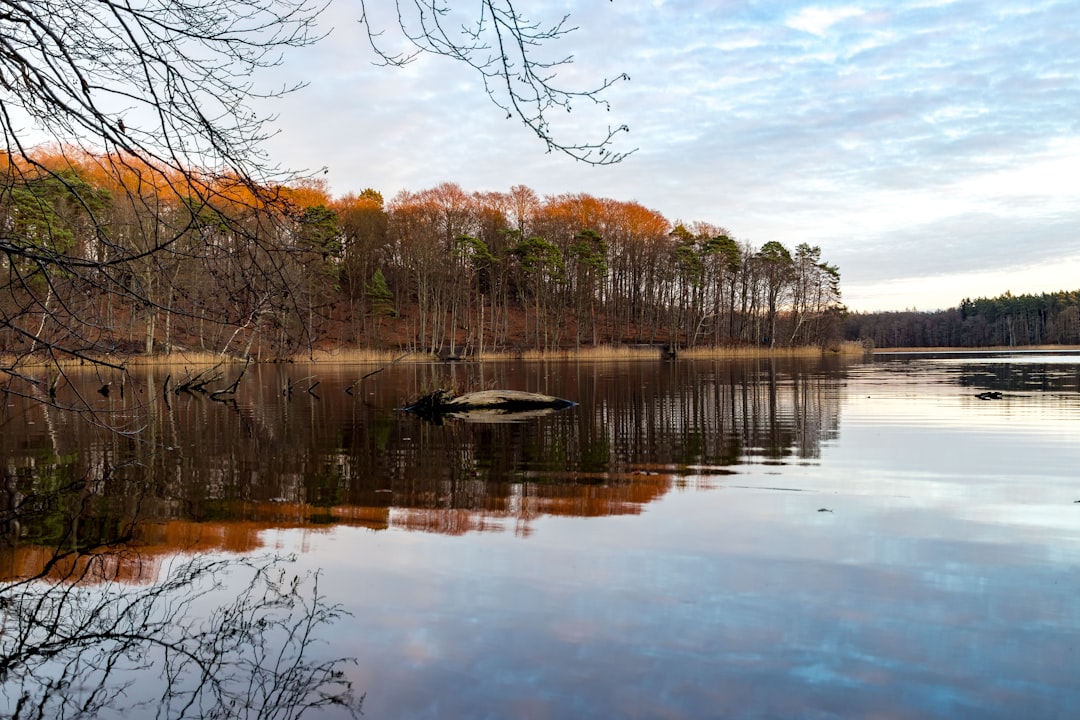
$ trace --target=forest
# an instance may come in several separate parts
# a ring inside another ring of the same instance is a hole
[[[454,183],[399,193],[387,202],[376,189],[337,197],[317,178],[260,186],[224,174],[173,173],[129,157],[57,147],[23,158],[0,156],[0,352],[9,356],[98,357],[194,350],[259,360],[283,359],[321,349],[369,348],[430,353],[445,357],[616,344],[652,344],[674,348],[731,345],[775,347],[836,344],[844,330],[838,268],[823,260],[820,248],[803,243],[791,249],[774,240],[759,247],[735,239],[725,228],[701,222],[673,222],[636,202],[569,194],[542,197],[522,184],[503,192],[469,192]]]
[[[881,348],[912,347],[1007,347],[1054,344],[1080,345],[1080,290],[1047,293],[1014,295],[1009,292],[994,298],[965,299],[956,307],[941,311],[921,312],[911,310],[899,312],[850,313],[845,320],[845,338]]]

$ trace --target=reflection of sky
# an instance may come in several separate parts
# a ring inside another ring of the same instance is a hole
[[[557,717],[806,717],[805,710],[861,717],[889,708],[899,717],[1019,717],[1053,717],[1051,710],[1074,702],[1071,665],[1080,622],[1072,599],[1077,583],[1062,584],[1055,568],[1028,562],[1018,568],[1000,546],[940,538],[870,540],[857,522],[847,531],[842,516],[822,517],[805,499],[798,514],[781,494],[714,492],[708,514],[695,494],[675,496],[656,509],[651,530],[666,535],[659,548],[639,529],[606,520],[550,519],[529,542],[489,535],[479,544],[418,533],[389,539],[400,551],[358,559],[372,538],[352,530],[339,533],[336,540],[351,545],[353,561],[338,567],[326,586],[332,596],[346,597],[358,620],[344,650],[362,657],[358,685],[368,691],[368,711],[376,716],[424,717]]]
[[[340,633],[334,652],[358,655],[357,686],[368,693],[366,712],[375,717],[724,717],[1055,718],[1080,716],[1074,669],[1080,666],[1080,500],[1074,469],[1080,466],[1080,445],[1064,429],[1080,417],[1035,397],[1027,413],[973,399],[965,388],[883,386],[875,379],[848,384],[838,439],[828,442],[817,465],[739,466],[739,474],[714,482],[714,490],[675,490],[637,516],[594,518],[540,517],[527,540],[504,533],[455,537],[395,531],[376,534],[351,527],[314,537],[285,531],[274,539],[286,547],[309,542],[303,562],[317,561],[327,569],[323,589],[355,613]]]
[[[756,455],[721,467],[727,474],[679,476],[648,475],[627,485],[627,473],[594,474],[574,485],[572,473],[528,474],[533,499],[557,500],[566,487],[592,502],[613,496],[633,499],[634,514],[584,518],[580,507],[529,515],[527,535],[509,532],[516,519],[487,511],[484,482],[470,475],[456,482],[465,504],[417,502],[440,478],[438,462],[412,464],[397,477],[421,489],[395,508],[341,516],[389,521],[389,530],[369,531],[356,526],[262,532],[267,547],[300,552],[300,564],[324,569],[320,589],[353,613],[332,628],[327,655],[359,657],[353,676],[371,717],[754,717],[1039,718],[1080,717],[1080,692],[1073,688],[1080,651],[1080,445],[1080,394],[1067,366],[1046,366],[1063,379],[1046,392],[1009,389],[999,402],[976,398],[985,386],[1025,387],[1037,362],[1018,367],[1023,384],[995,365],[965,361],[861,364],[778,387],[774,416],[767,385],[744,384],[747,393],[728,392],[718,368],[687,375],[663,391],[685,400],[685,387],[714,387],[726,402],[684,402],[693,413],[675,412],[663,393],[620,405],[581,384],[584,403],[613,410],[594,426],[561,426],[570,442],[578,437],[569,428],[610,431],[612,438],[645,428],[636,418],[649,417],[650,442],[674,446],[696,432],[703,445],[735,427],[751,438],[811,436],[813,454]],[[250,552],[250,534],[272,524],[247,520],[235,524],[185,521],[155,529],[153,549]],[[473,435],[411,423],[408,432],[454,443]],[[473,444],[474,460],[482,466],[509,436],[502,433]],[[266,502],[287,523],[307,523],[310,508]],[[267,424],[266,437],[294,440],[305,424]],[[470,532],[469,517],[489,518],[507,532]],[[370,455],[355,457],[354,472],[378,477]],[[408,531],[408,527],[458,529],[460,536]],[[402,522],[411,509],[442,523]],[[506,460],[510,477],[529,461],[514,457]],[[555,427],[547,420],[520,427],[528,433]],[[633,414],[636,402],[670,412]],[[646,496],[617,494],[635,487],[647,489]],[[317,447],[325,440],[314,431],[307,438]],[[331,422],[308,422],[310,428],[337,427]],[[232,540],[204,542],[217,532]],[[288,479],[306,471],[293,465]]]
[[[301,565],[323,569],[319,590],[352,613],[329,630],[327,656],[358,656],[350,677],[367,696],[367,717],[964,718],[1080,718],[1080,692],[1073,688],[1080,655],[1080,460],[1080,403],[1074,385],[1049,392],[1011,391],[1000,401],[978,400],[981,388],[957,362],[855,365],[791,396],[807,403],[777,426],[803,428],[805,417],[817,422],[812,459],[792,453],[766,463],[760,455],[722,468],[733,473],[644,480],[663,488],[635,506],[641,513],[591,517],[540,512],[529,519],[527,535],[508,532],[412,533],[398,518],[411,508],[406,504],[387,511],[390,528],[376,532],[353,526],[264,531],[266,547],[299,552]],[[686,427],[706,438],[730,430],[719,404],[695,403],[691,423],[679,412],[651,415],[657,444],[685,441]],[[766,386],[749,386],[745,427],[770,429]],[[594,475],[573,488],[594,499],[622,487],[625,477]],[[401,476],[422,486],[438,464],[421,462]],[[472,510],[422,507],[426,517],[467,518]],[[642,428],[636,421],[613,427],[614,411],[601,427],[614,435]],[[474,446],[478,464],[496,449],[500,437]],[[479,494],[484,482],[470,476],[457,485]],[[686,377],[687,385],[713,382],[708,372]],[[221,525],[201,522],[188,530],[211,534]],[[379,472],[358,461],[355,472]],[[165,535],[194,542],[187,532]],[[529,477],[536,489],[549,480]]]

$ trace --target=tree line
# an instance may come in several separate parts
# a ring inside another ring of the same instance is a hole
[[[708,223],[674,223],[640,204],[571,193],[545,197],[520,184],[505,192],[467,192],[452,182],[417,192],[403,191],[386,203],[375,189],[333,198],[324,182],[311,179],[258,188],[217,175],[195,184],[196,173],[175,177],[128,159],[56,150],[36,156],[33,164],[0,157],[0,352],[23,355],[37,351],[63,355],[169,352],[178,347],[263,359],[283,357],[320,347],[394,348],[448,355],[516,349],[552,349],[612,343],[652,343],[683,347],[735,344],[778,346],[831,342],[840,336],[841,308],[838,268],[822,260],[820,248],[803,243],[792,250],[773,240],[758,248]]]
[[[1080,290],[1047,293],[1014,295],[1010,292],[991,298],[966,298],[956,307],[941,311],[921,312],[911,310],[900,312],[851,313],[845,323],[845,339],[862,341],[877,347],[967,347],[1018,346],[1052,344],[1080,344]]]
[[[119,365],[110,354],[169,350],[180,343],[231,355],[280,356],[324,342],[347,342],[334,323],[347,325],[338,306],[354,302],[387,310],[391,299],[399,320],[410,316],[408,291],[375,275],[345,289],[343,214],[364,215],[365,203],[306,202],[311,193],[327,195],[271,161],[263,147],[273,115],[257,106],[304,86],[278,86],[273,70],[290,50],[319,42],[318,19],[327,4],[305,0],[221,0],[211,10],[199,0],[173,0],[161,6],[31,1],[5,5],[0,22],[0,350],[17,359],[41,354]],[[623,72],[600,79],[560,76],[574,56],[552,57],[547,46],[568,40],[578,27],[565,15],[524,17],[513,0],[486,0],[464,11],[445,3],[380,5],[359,1],[355,7],[363,44],[386,66],[402,67],[423,54],[463,65],[477,77],[497,110],[520,122],[549,150],[595,166],[616,163],[634,150],[616,147],[629,128],[592,123],[609,109],[606,90],[629,79]],[[556,120],[572,110],[585,113],[588,127],[581,136]],[[416,297],[425,304],[433,297],[426,278]],[[424,330],[445,326],[443,319],[423,317]],[[415,339],[404,343],[415,347],[445,342]],[[368,342],[366,318],[355,341]],[[17,364],[5,361],[0,370],[14,376]],[[42,152],[42,141],[58,143],[58,150]]]

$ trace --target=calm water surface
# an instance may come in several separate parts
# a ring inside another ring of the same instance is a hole
[[[31,703],[63,693],[69,716],[114,716],[208,717],[231,694],[194,673],[162,673],[177,661],[159,648],[196,636],[214,650],[215,674],[236,678],[252,708],[303,675],[244,656],[245,611],[269,613],[254,647],[289,648],[290,667],[306,670],[328,662],[364,696],[363,715],[374,718],[1080,718],[1080,356],[1012,357],[898,357],[871,362],[805,361],[455,365],[396,365],[356,383],[372,366],[252,366],[227,402],[172,392],[183,370],[135,374],[125,381],[88,372],[61,386],[57,398],[94,397],[97,421],[131,433],[106,431],[78,417],[8,397],[0,421],[4,512],[0,711],[33,718]],[[394,409],[421,392],[437,386],[528,389],[577,400],[575,409],[514,422],[426,421]],[[49,611],[67,618],[132,597],[148,650],[115,649],[117,641],[27,617]],[[313,623],[309,643],[288,628],[317,595],[321,607],[342,609]],[[308,604],[262,604],[269,588],[294,576]],[[315,707],[305,717],[343,717],[340,709]],[[239,368],[209,385],[225,388]],[[94,391],[112,379],[108,398]],[[173,704],[158,703],[167,685]],[[278,716],[299,716],[299,703]],[[183,564],[222,562],[220,569]]]

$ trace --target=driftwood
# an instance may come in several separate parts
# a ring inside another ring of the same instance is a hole
[[[169,382],[173,375],[168,374],[163,382],[162,395],[168,405],[170,395],[178,395],[185,394],[193,396],[205,396],[216,402],[233,402],[232,397],[236,392],[252,361],[248,359],[240,373],[230,385],[218,390],[210,390],[207,386],[223,379],[224,374],[221,370],[224,364],[220,362],[212,367],[197,371],[190,371],[185,369],[185,377],[175,382],[170,390]]]
[[[235,394],[238,388],[240,382],[246,373],[251,363],[251,359],[249,357],[243,368],[238,376],[231,385],[223,389],[212,392],[209,394],[210,399],[217,401],[221,401],[224,397]]]
[[[224,377],[220,370],[223,364],[219,362],[212,367],[201,370],[197,372],[186,371],[186,377],[175,383],[172,392],[177,395],[184,393],[192,395],[199,394],[208,395],[209,391],[205,388],[210,383],[219,381]],[[165,383],[166,387],[169,381],[167,376]]]
[[[456,395],[452,391],[440,389],[426,395],[400,409],[428,417],[451,415],[471,419],[492,419],[496,416],[516,415],[521,417],[541,411],[552,411],[572,407],[578,403],[557,397],[534,393],[510,390],[488,390]]]

